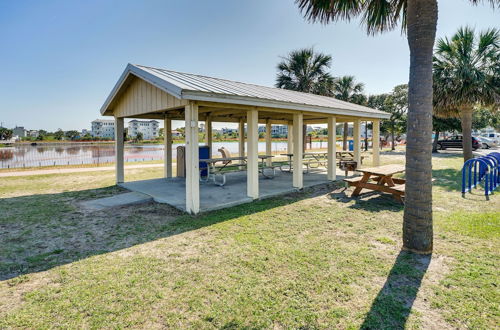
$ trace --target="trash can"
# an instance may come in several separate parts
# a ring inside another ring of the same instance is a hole
[[[185,151],[185,146],[178,146],[177,149],[177,177],[186,177]],[[199,159],[210,159],[211,155],[209,146],[199,146]],[[199,162],[200,176],[207,176],[208,172],[208,164],[205,162]]]
[[[349,140],[348,143],[348,150],[350,151],[354,151],[354,142],[353,140]]]
[[[208,146],[200,146],[199,149],[199,159],[209,159],[211,158],[210,147]],[[205,162],[199,162],[200,176],[205,177],[208,175],[208,164]]]

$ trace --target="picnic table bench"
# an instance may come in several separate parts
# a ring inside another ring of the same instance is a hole
[[[229,157],[205,159],[199,159],[200,163],[206,163],[208,168],[200,168],[200,172],[207,169],[207,174],[205,178],[200,177],[200,180],[207,182],[212,180],[215,185],[224,186],[226,183],[226,174],[230,172],[238,171],[242,169],[247,167],[247,157],[241,157],[238,156],[234,157]],[[269,155],[258,155],[258,157],[261,161],[259,165],[259,172],[266,178],[270,179],[274,178],[275,174],[275,166],[267,166],[265,160],[275,156]],[[219,175],[222,179],[218,182],[216,178],[218,177]],[[271,173],[266,173],[266,170],[271,170]],[[222,165],[217,166],[218,163],[222,163]],[[239,163],[234,163],[237,161],[242,161]]]
[[[352,198],[360,195],[362,189],[367,189],[369,190],[383,192],[392,194],[395,199],[403,203],[403,198],[405,194],[405,185],[406,181],[403,179],[393,178],[393,175],[405,172],[405,165],[392,164],[394,165],[386,165],[362,169],[358,169],[357,171],[362,172],[362,176],[353,178],[349,178],[342,180],[355,188],[351,196]]]

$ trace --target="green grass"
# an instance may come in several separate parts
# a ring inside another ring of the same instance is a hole
[[[180,213],[165,205],[149,204],[92,212],[79,208],[80,201],[112,195],[122,190],[113,185],[114,171],[4,178],[0,183],[0,328],[42,328],[51,327],[82,328],[164,327],[179,328],[430,328],[496,328],[500,322],[498,285],[500,199],[497,193],[487,202],[478,193],[461,198],[457,181],[461,158],[450,156],[434,158],[434,177],[435,251],[431,259],[401,252],[402,207],[387,196],[374,196],[351,200],[341,188],[328,187],[266,200],[192,217]],[[126,170],[127,180],[161,177],[163,168]],[[402,155],[384,155],[382,162],[402,162]]]

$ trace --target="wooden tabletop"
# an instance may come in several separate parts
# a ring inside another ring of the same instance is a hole
[[[237,157],[219,158],[203,159],[199,159],[199,161],[204,162],[211,163],[222,162],[233,161],[242,160],[246,160],[249,158],[245,156],[243,157],[235,156]],[[263,159],[271,158],[275,156],[269,155],[258,155],[258,158]]]
[[[386,165],[368,168],[357,169],[357,171],[370,174],[382,176],[390,176],[398,173],[402,173],[406,170],[404,165],[396,164],[389,164],[391,165]]]

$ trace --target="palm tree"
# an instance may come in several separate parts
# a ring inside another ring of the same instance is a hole
[[[467,27],[462,27],[450,39],[446,38],[438,40],[434,58],[434,95],[436,108],[452,117],[457,113],[461,120],[463,139],[463,156],[465,161],[473,157],[472,150],[472,121],[474,106],[479,105],[487,107],[498,107],[500,103],[500,86],[498,82],[500,78],[500,31],[496,29],[490,29],[475,35],[474,29]]]
[[[358,103],[363,102],[362,98],[364,89],[364,83],[357,83],[354,76],[343,76],[335,79],[333,86],[333,94],[335,98],[346,101],[354,103]],[[349,122],[344,122],[343,135],[343,150],[347,150],[348,123]],[[363,101],[366,102],[366,96]]]
[[[332,88],[334,79],[328,71],[331,66],[332,59],[330,55],[315,52],[313,48],[305,48],[290,52],[277,66],[278,71],[276,81],[276,87],[308,93],[330,96],[332,95]]]
[[[308,21],[327,23],[340,20],[347,20],[361,16],[361,23],[366,26],[368,34],[372,35],[381,32],[392,30],[400,23],[402,32],[406,32],[410,51],[409,102],[407,130],[406,175],[407,179],[403,228],[403,245],[404,249],[420,253],[431,253],[433,245],[432,212],[432,152],[431,140],[432,128],[432,59],[437,23],[437,0],[295,0]],[[500,0],[487,0],[493,7],[500,6]],[[475,5],[483,0],[470,0]]]

